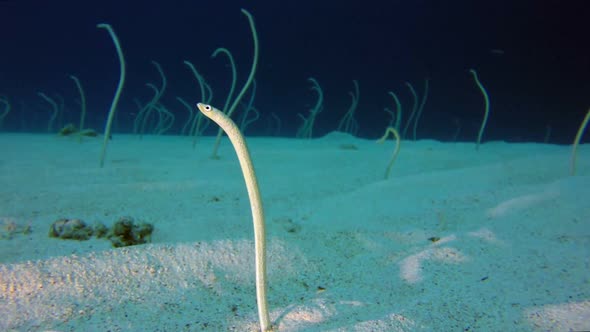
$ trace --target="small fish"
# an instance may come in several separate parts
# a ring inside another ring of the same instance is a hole
[[[491,49],[490,52],[491,53],[495,55],[496,55],[500,56],[505,54],[504,50],[500,49]]]

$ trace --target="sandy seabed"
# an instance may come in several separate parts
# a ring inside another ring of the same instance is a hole
[[[581,331],[590,329],[590,145],[579,147],[577,176],[568,175],[571,147],[542,144],[484,143],[477,152],[473,143],[444,143],[426,140],[404,143],[388,180],[383,177],[394,147],[391,141],[381,144],[336,133],[317,139],[247,138],[261,188],[266,215],[268,248],[268,299],[272,320],[278,331]],[[189,137],[116,135],[110,143],[105,168],[98,167],[101,138],[80,140],[49,135],[1,134],[0,147],[0,331],[252,331],[258,328],[255,294],[252,219],[244,181],[234,151],[226,138],[222,145],[219,160],[210,159],[213,137],[200,138],[194,150]],[[47,236],[51,223],[60,218],[79,218],[90,224],[100,222],[109,225],[123,215],[154,224],[155,230],[150,244],[113,249],[107,240],[93,238],[86,241],[60,240]],[[31,233],[11,232],[15,228],[30,227]]]

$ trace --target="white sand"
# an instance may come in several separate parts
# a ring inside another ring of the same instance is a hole
[[[248,138],[263,196],[269,239],[269,303],[272,319],[280,331],[563,331],[590,330],[590,145],[579,148],[578,176],[568,176],[570,147],[535,144],[485,143],[477,153],[473,144],[450,144],[431,141],[405,142],[388,181],[383,177],[394,143],[381,144],[337,134],[314,140]],[[116,135],[109,147],[105,169],[98,168],[101,139],[86,139],[82,144],[74,139],[42,135],[1,134],[0,139],[0,223],[32,226],[32,232],[0,240],[0,330],[115,331],[246,331],[258,328],[255,298],[252,223],[246,191],[235,153],[226,139],[220,151],[221,160],[210,160],[212,138],[202,138],[194,151],[188,137],[138,137]],[[115,249],[106,240],[70,241],[48,238],[49,225],[59,217],[80,218],[91,224],[99,220],[109,225],[125,214],[156,225],[151,244]],[[354,144],[359,150],[341,149],[341,144]]]

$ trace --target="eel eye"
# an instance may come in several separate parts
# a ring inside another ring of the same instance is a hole
[[[204,111],[209,112],[213,110],[213,107],[207,104],[199,103],[197,103],[197,108],[202,109]]]

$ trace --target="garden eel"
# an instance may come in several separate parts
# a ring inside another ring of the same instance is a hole
[[[250,202],[254,227],[255,247],[256,289],[259,318],[262,331],[271,331],[270,322],[267,304],[266,289],[266,259],[265,230],[264,213],[259,189],[255,172],[245,140],[237,125],[223,112],[207,104],[199,103],[197,105],[200,112],[221,127],[229,138],[236,152],[245,181]]]

